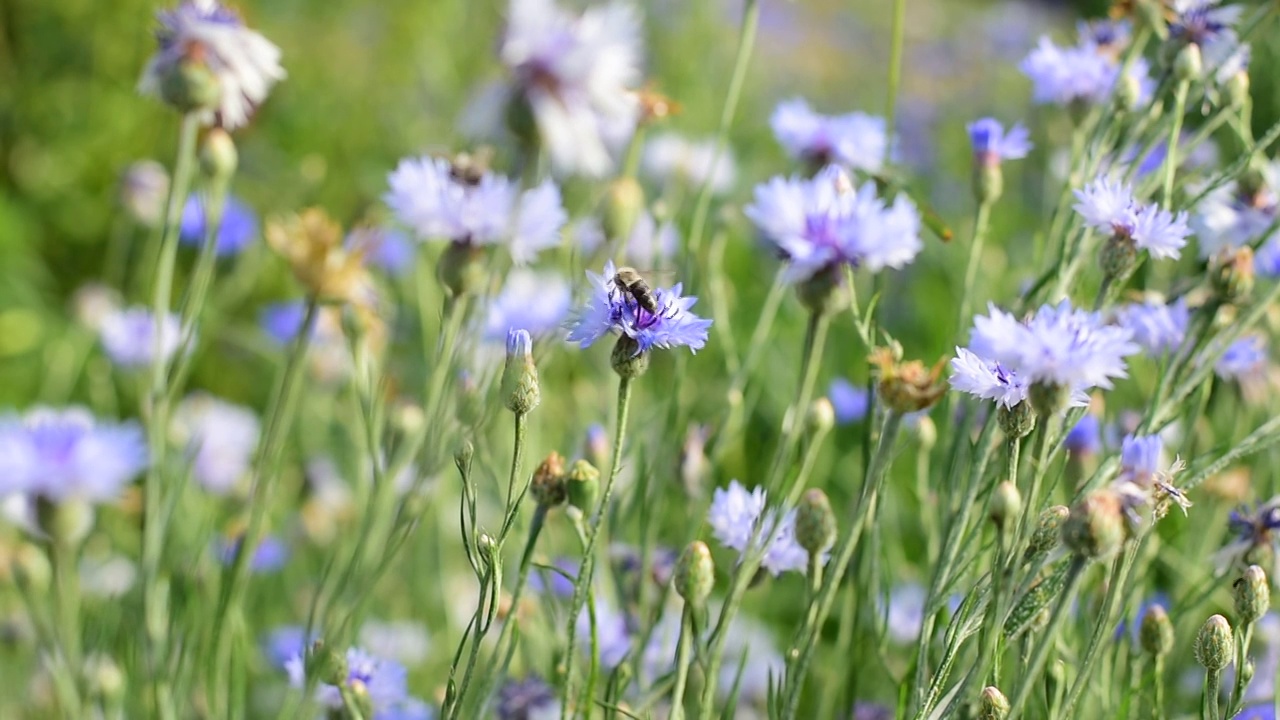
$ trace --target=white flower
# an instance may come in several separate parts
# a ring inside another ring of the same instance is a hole
[[[173,420],[173,430],[179,441],[186,446],[193,459],[192,469],[194,478],[209,492],[222,496],[232,491],[248,470],[259,439],[260,425],[257,417],[251,410],[203,393],[197,393],[183,400],[176,410]]]

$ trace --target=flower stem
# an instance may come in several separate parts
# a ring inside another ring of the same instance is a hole
[[[891,34],[891,43],[888,73],[886,108],[885,112],[887,133],[891,139],[894,132],[904,50],[906,9],[906,0],[895,0]],[[891,159],[893,141],[886,142],[884,161],[886,165]]]
[[[979,203],[973,226],[973,234],[964,282],[964,286],[957,327],[963,329],[968,322],[973,302],[973,292],[987,234],[988,234],[991,203],[986,201]]]
[[[76,547],[56,540],[50,545],[50,555],[53,568],[56,597],[57,616],[56,621],[61,639],[63,661],[71,678],[69,685],[75,690],[76,704],[79,704],[81,671],[83,666],[81,643],[81,629],[79,572],[76,562]]]
[[[1041,632],[1041,636],[1025,667],[1016,692],[1012,700],[1006,720],[1016,720],[1030,696],[1033,687],[1037,685],[1050,651],[1056,640],[1057,632],[1067,614],[1071,599],[1080,580],[1087,561],[1079,556],[1072,558],[1064,586],[1047,625]]]
[[[1220,716],[1218,701],[1221,683],[1221,670],[1208,669],[1206,673],[1206,677],[1202,700],[1201,720],[1219,720]]]
[[[691,657],[691,651],[693,631],[693,609],[687,602],[683,608],[682,619],[677,651],[675,683],[672,690],[671,701],[671,709],[667,720],[684,720],[684,698]]]
[[[516,583],[511,596],[511,614],[501,627],[495,648],[495,657],[499,659],[499,668],[491,684],[501,684],[505,678],[511,656],[511,651],[516,641],[513,633],[516,623],[515,618],[532,563],[532,559],[537,542],[545,523],[547,507],[539,503],[534,513],[516,577]],[[512,648],[507,648],[508,642]]]
[[[1185,113],[1186,103],[1190,85],[1188,81],[1182,79],[1177,86],[1172,130],[1169,137],[1167,154],[1165,159],[1164,170],[1163,202],[1166,207],[1171,207],[1175,176],[1178,164],[1178,147]]]
[[[191,363],[192,349],[195,344],[195,331],[216,267],[216,246],[225,208],[226,188],[225,183],[216,183],[206,195],[204,210],[204,236],[188,292],[182,303],[179,346],[174,355],[175,368],[170,377],[168,402],[172,403],[180,392]]]

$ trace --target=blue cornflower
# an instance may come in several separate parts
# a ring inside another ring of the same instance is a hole
[[[261,647],[264,654],[271,665],[283,671],[291,658],[304,654],[308,646],[316,637],[313,632],[309,637],[304,626],[280,626],[271,631],[263,638]]]
[[[231,494],[248,471],[259,440],[260,424],[257,417],[250,409],[224,401],[208,394],[196,393],[184,399],[176,409],[172,423],[175,439],[185,446],[194,479],[209,492],[219,495]]]
[[[805,100],[797,98],[780,103],[771,116],[770,123],[776,137],[790,155],[819,167],[834,163],[852,169],[875,173],[881,170],[890,140],[884,119],[856,112],[835,116],[822,115],[813,111]]]
[[[1184,343],[1189,322],[1189,311],[1183,298],[1168,304],[1150,300],[1139,303],[1132,303],[1118,309],[1116,315],[1118,323],[1132,332],[1134,341],[1150,354],[1158,356],[1180,348]]]
[[[269,535],[264,537],[254,550],[249,562],[249,567],[252,572],[263,573],[273,573],[282,569],[289,559],[291,552],[287,543],[278,537]],[[234,561],[243,539],[242,537],[215,540],[214,551],[221,563],[230,566]]]
[[[1070,105],[1078,103],[1095,104],[1107,101],[1119,77],[1121,67],[1116,57],[1105,48],[1094,44],[1087,39],[1079,45],[1071,47],[1060,47],[1047,37],[1041,37],[1039,44],[1022,62],[1019,69],[1033,81],[1033,101],[1042,104]],[[1131,63],[1129,76],[1138,86],[1138,103],[1144,102],[1151,97],[1153,89],[1146,62],[1139,58]]]
[[[1078,203],[1074,206],[1089,226],[1119,238],[1133,241],[1137,248],[1146,250],[1155,258],[1177,258],[1191,231],[1188,225],[1188,215],[1185,211],[1174,214],[1162,209],[1156,203],[1142,204],[1135,199],[1131,185],[1106,177],[1101,177],[1075,193]]]
[[[225,201],[221,223],[217,235],[214,253],[219,257],[225,257],[237,254],[251,243],[258,235],[258,219],[254,212],[244,203],[235,197],[228,196]],[[198,247],[203,243],[206,231],[203,199],[197,195],[191,195],[184,206],[180,226],[180,238],[183,243]]]
[[[613,330],[634,340],[640,353],[656,347],[666,349],[686,345],[693,353],[705,345],[712,320],[698,317],[689,311],[698,298],[691,296],[682,296],[680,283],[669,289],[655,288],[651,294],[658,307],[658,313],[651,313],[640,305],[626,289],[618,287],[614,280],[616,269],[612,261],[606,261],[603,276],[587,271],[592,287],[591,295],[583,306],[578,309],[570,323],[567,340],[587,347]]]
[[[1192,504],[1182,491],[1172,485],[1171,478],[1186,466],[1178,459],[1168,470],[1161,470],[1161,456],[1164,443],[1158,435],[1142,436],[1127,435],[1122,442],[1120,475],[1111,487],[1121,501],[1122,510],[1131,527],[1135,530],[1141,523],[1140,507],[1150,505],[1155,508],[1159,518],[1163,502],[1167,501],[1177,505],[1185,513]]]
[[[293,340],[297,335],[305,318],[306,311],[305,304],[299,300],[269,304],[259,312],[259,322],[262,328],[273,341],[283,345]],[[312,326],[312,333],[316,332],[317,323],[313,321]]]
[[[708,522],[716,539],[726,546],[746,555],[754,526],[760,522],[760,529],[756,543],[772,540],[764,551],[761,566],[775,576],[787,571],[806,571],[809,553],[795,539],[795,510],[790,510],[781,514],[778,510],[766,511],[766,491],[760,486],[749,492],[734,479],[727,488],[718,488],[714,491],[712,503],[708,513]]]
[[[1228,41],[1234,43],[1236,36],[1233,27],[1243,12],[1243,7],[1234,5],[1219,8],[1221,0],[1177,0],[1174,6],[1175,16],[1169,25],[1169,33],[1171,38],[1185,43],[1205,46]]]
[[[495,342],[506,338],[508,330],[514,327],[524,329],[530,334],[536,337],[545,335],[560,327],[569,312],[572,302],[570,286],[562,277],[554,273],[538,272],[523,268],[515,268],[509,273],[501,290],[487,308],[483,333],[484,340]]]
[[[1236,536],[1237,541],[1246,541],[1252,544],[1265,544],[1273,541],[1272,531],[1280,530],[1280,498],[1274,498],[1264,503],[1259,503],[1253,508],[1242,506],[1231,512],[1229,518],[1229,528]]]
[[[1224,250],[1237,248],[1255,241],[1266,232],[1280,215],[1280,198],[1274,189],[1280,186],[1280,162],[1271,162],[1262,166],[1259,173],[1244,180],[1231,181],[1209,192],[1195,209],[1192,223],[1200,249],[1200,257],[1205,260]],[[1266,242],[1277,242],[1279,234]]]
[[[1131,435],[1125,437],[1122,442],[1121,459],[1121,475],[1141,484],[1149,484],[1150,479],[1159,474],[1160,457],[1163,450],[1163,442],[1158,435],[1146,436],[1135,436]]]
[[[496,710],[498,720],[549,720],[560,716],[561,707],[555,690],[537,675],[530,675],[521,681],[508,681],[498,692],[498,700]]]
[[[526,264],[534,260],[539,252],[560,243],[560,232],[567,219],[558,188],[550,179],[533,188],[520,193],[518,185],[506,177],[487,172],[476,183],[456,176],[449,161],[441,158],[423,157],[403,160],[389,177],[390,190],[384,198],[400,221],[415,232],[420,240],[446,240],[460,245],[475,246],[505,244],[516,263]]]
[[[830,384],[827,396],[833,407],[837,423],[843,425],[858,422],[865,418],[870,408],[870,396],[865,386],[856,385],[843,378],[834,378]]]
[[[1029,131],[1020,123],[1012,126],[1007,132],[999,121],[993,118],[988,117],[977,120],[967,126],[975,158],[979,165],[987,167],[997,166],[1004,160],[1022,159],[1029,153],[1033,146],[1029,138]]]
[[[822,272],[847,264],[877,272],[885,268],[900,269],[910,263],[924,246],[919,236],[920,218],[915,206],[906,196],[898,196],[889,207],[878,197],[875,183],[869,181],[855,192],[847,175],[839,167],[829,166],[812,179],[776,177],[755,189],[754,201],[744,211],[789,264],[784,274],[789,282],[805,281]]]
[[[399,716],[393,714],[408,700],[406,669],[398,663],[377,657],[359,648],[354,647],[347,649],[346,658],[348,667],[347,686],[361,684],[367,693],[374,711],[374,720],[383,720]],[[305,652],[300,652],[287,661],[285,668],[292,686],[303,689],[306,685]],[[339,687],[322,683],[316,690],[316,700],[327,708],[337,710],[344,707]]]
[[[1232,343],[1214,366],[1215,373],[1224,380],[1238,380],[1255,375],[1264,367],[1268,359],[1266,341],[1262,336],[1250,335],[1239,339]]]
[[[1102,448],[1101,425],[1097,416],[1091,413],[1085,413],[1077,423],[1067,434],[1064,440],[1064,446],[1072,455],[1090,455],[1098,453]]]
[[[982,399],[993,400],[999,405],[1006,408],[1012,408],[1027,398],[1028,384],[1025,378],[1019,377],[1016,371],[1003,365],[998,361],[986,360],[968,349],[956,347],[957,356],[950,361],[952,372],[948,382],[954,389],[973,395]]]
[[[100,340],[105,351],[113,363],[123,368],[133,369],[147,367],[152,363],[156,348],[155,339],[156,325],[153,314],[143,306],[113,310],[103,317],[99,330]],[[181,322],[177,315],[171,313],[165,317],[160,327],[161,335],[159,346],[163,362],[167,362],[178,348],[181,336]]]
[[[80,408],[63,409],[35,408],[21,417],[0,417],[0,496],[16,493],[25,493],[52,501],[77,500],[103,502],[115,499],[124,487],[148,466],[148,450],[141,427],[135,423],[105,424],[97,422],[87,410]]]
[[[359,248],[363,251],[366,265],[380,269],[393,277],[401,277],[412,271],[415,257],[415,247],[409,238],[403,233],[393,229],[375,227],[353,230],[344,242],[348,248]]]

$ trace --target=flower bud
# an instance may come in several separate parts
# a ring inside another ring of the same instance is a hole
[[[635,378],[641,376],[647,371],[649,364],[649,353],[641,351],[639,345],[636,340],[626,335],[620,335],[612,351],[611,358],[612,369],[622,378]]]
[[[715,578],[714,565],[710,550],[704,542],[694,540],[685,548],[676,565],[673,581],[674,589],[688,604],[696,608],[702,606],[713,590]]]
[[[1032,562],[1047,554],[1052,549],[1057,546],[1061,538],[1061,529],[1068,517],[1070,512],[1067,507],[1059,505],[1048,508],[1042,512],[1038,519],[1036,528],[1024,554],[1024,562]]]
[[[1116,109],[1122,112],[1130,112],[1136,110],[1139,106],[1143,96],[1141,79],[1133,73],[1123,73],[1117,78],[1116,95]]]
[[[1091,493],[1073,507],[1062,529],[1063,542],[1078,556],[1087,558],[1100,559],[1108,557],[1119,549],[1126,537],[1120,497],[1110,490],[1099,490]]]
[[[838,265],[832,265],[817,272],[812,276],[796,286],[797,296],[803,306],[812,313],[820,315],[829,315],[838,312],[848,305],[849,291],[845,285],[843,273]]]
[[[169,186],[169,177],[163,165],[151,160],[143,160],[131,164],[122,175],[119,188],[119,202],[137,224],[150,228],[157,226],[163,218]]]
[[[56,543],[65,547],[76,547],[86,538],[92,527],[94,519],[93,507],[83,500],[70,498],[55,502],[40,495],[35,501],[37,526]]]
[[[1252,624],[1262,618],[1270,608],[1270,593],[1268,579],[1262,568],[1256,565],[1250,565],[1233,585],[1234,605],[1237,622],[1246,625]]]
[[[214,127],[207,132],[199,148],[199,163],[202,174],[212,187],[223,192],[235,172],[238,164],[238,155],[236,146],[229,133],[222,129]]]
[[[975,199],[980,205],[994,203],[1003,193],[1003,175],[998,155],[990,153],[994,158],[994,162],[988,162],[976,157],[972,173],[972,182]]]
[[[997,687],[989,686],[982,690],[980,700],[978,716],[979,720],[1004,720],[1010,712],[1010,703],[1004,694]]]
[[[566,488],[568,503],[586,514],[594,512],[599,490],[600,473],[593,465],[585,460],[580,459],[575,461],[569,470],[567,477]]]
[[[484,403],[474,376],[466,370],[461,370],[458,375],[455,387],[457,416],[459,420],[464,426],[473,428],[481,424],[484,416]]]
[[[307,676],[319,682],[336,686],[346,684],[348,677],[349,669],[345,654],[328,645],[323,639],[316,639],[307,650],[305,658],[305,668]]]
[[[345,707],[341,716],[344,720],[355,720],[359,718],[367,719],[375,717],[373,702],[367,684],[359,678],[351,680],[348,684],[349,690],[358,714],[352,713]]]
[[[454,242],[445,250],[440,259],[437,270],[440,281],[450,292],[453,298],[474,293],[481,289],[487,281],[487,272],[483,259],[483,251],[481,247],[466,243]]]
[[[1030,402],[1020,402],[1011,408],[1000,406],[997,411],[997,421],[1001,429],[1009,439],[1019,439],[1027,436],[1034,430],[1036,422],[1036,415]]]
[[[564,459],[558,453],[553,451],[543,461],[534,472],[531,482],[530,491],[536,502],[539,506],[548,508],[557,506],[565,502],[567,494]]]
[[[1211,285],[1217,298],[1223,303],[1234,304],[1247,300],[1252,292],[1255,280],[1254,253],[1248,245],[1220,253],[1211,261],[1210,276]]]
[[[1182,82],[1191,82],[1200,78],[1203,74],[1203,60],[1201,48],[1196,43],[1188,43],[1180,50],[1175,58],[1173,67],[1175,78]]]
[[[51,579],[52,571],[51,565],[45,552],[33,544],[29,543],[22,543],[16,550],[12,559],[12,570],[15,580],[34,591],[42,591],[48,588]]]
[[[1246,104],[1250,98],[1250,77],[1246,69],[1242,69],[1230,77],[1226,84],[1226,93],[1230,103],[1234,107],[1240,107]]]
[[[825,397],[820,397],[810,404],[806,418],[806,424],[810,434],[824,433],[832,429],[835,424],[835,412],[832,403]]]
[[[1103,245],[1099,253],[1099,265],[1105,277],[1115,285],[1121,284],[1128,279],[1136,266],[1138,254],[1136,243],[1133,238],[1126,235],[1116,234],[1109,238]]]
[[[1140,645],[1144,651],[1153,656],[1162,656],[1167,654],[1172,650],[1174,643],[1174,629],[1165,609],[1159,605],[1152,605],[1144,615],[1139,632],[1139,639]]]
[[[837,522],[826,493],[819,489],[810,489],[804,493],[796,510],[795,529],[795,537],[800,546],[812,556],[819,554],[833,545],[837,534]]]
[[[1065,407],[1070,397],[1071,390],[1069,386],[1041,382],[1030,385],[1028,393],[1031,406],[1039,417],[1052,417]]]
[[[1014,483],[1007,481],[1003,481],[996,486],[992,493],[989,505],[989,517],[999,530],[1003,531],[1020,516],[1022,509],[1022,499],[1018,489]]]
[[[518,415],[527,414],[540,403],[540,391],[537,370],[532,357],[532,340],[529,333],[522,329],[513,329],[508,331],[506,348],[506,360],[501,380],[501,390],[506,408]]]
[[[109,657],[99,653],[94,653],[85,659],[83,667],[83,676],[85,688],[92,697],[113,701],[121,698],[125,689],[126,679],[122,669]]]
[[[611,182],[606,191],[602,220],[602,226],[607,238],[615,240],[629,237],[637,219],[645,206],[645,196],[643,188],[634,177],[619,177]]]
[[[474,444],[469,440],[464,440],[460,446],[455,450],[454,457],[455,464],[462,473],[468,473],[471,465],[474,454]]]
[[[1197,636],[1194,651],[1196,659],[1202,666],[1211,671],[1219,671],[1231,664],[1234,651],[1234,640],[1230,625],[1224,616],[1214,614],[1208,619],[1200,630]]]
[[[160,95],[162,100],[178,111],[184,113],[207,111],[215,109],[221,98],[222,89],[217,77],[203,61],[187,57],[171,65],[160,81]]]

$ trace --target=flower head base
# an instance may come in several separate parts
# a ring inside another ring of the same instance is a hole
[[[135,422],[116,425],[98,423],[88,411],[78,408],[59,410],[35,408],[22,417],[0,418],[0,495],[25,493],[56,502],[77,499],[92,502],[106,502],[116,498],[125,484],[134,479],[148,465],[148,453],[142,430]]]
[[[1142,205],[1134,198],[1131,186],[1110,178],[1102,177],[1074,193],[1079,202],[1074,206],[1089,226],[1107,233],[1118,240],[1129,242],[1138,249],[1146,249],[1153,257],[1176,259],[1191,232],[1186,211],[1176,215],[1161,209],[1156,203]]]
[[[255,108],[264,101],[272,85],[285,77],[278,48],[259,33],[245,27],[237,15],[214,0],[185,0],[176,9],[159,12],[158,50],[148,62],[138,86],[141,92],[162,97],[183,112],[200,112],[203,122],[233,129],[244,125]]]
[[[371,280],[364,265],[363,248],[346,248],[341,227],[320,208],[310,208],[299,214],[278,218],[268,223],[266,238],[270,246],[288,262],[296,278],[311,294],[323,300],[367,307],[373,304],[373,292]]]
[[[522,329],[513,329],[508,332],[506,349],[507,355],[501,381],[501,391],[507,408],[518,415],[523,415],[536,408],[540,401],[540,391],[537,370],[532,357],[532,340],[529,333]]]
[[[590,298],[573,314],[566,339],[586,348],[612,331],[631,341],[633,357],[655,348],[667,349],[686,345],[693,353],[705,345],[712,320],[700,318],[689,311],[698,298],[691,296],[682,296],[682,286],[678,284],[671,288],[656,288],[648,293],[658,311],[651,312],[635,296],[635,292],[617,282],[617,270],[612,261],[607,261],[602,275],[586,272],[592,287]]]
[[[884,119],[856,112],[835,116],[822,115],[813,111],[805,100],[797,98],[780,103],[769,120],[776,137],[790,155],[809,164],[814,168],[821,168],[829,164],[837,164],[847,168],[874,173],[881,170],[890,143]]]
[[[812,179],[778,177],[756,188],[754,202],[744,211],[788,264],[784,277],[790,282],[809,281],[824,271],[836,271],[845,264],[877,272],[885,268],[901,269],[911,262],[924,246],[919,236],[921,218],[914,204],[904,196],[899,196],[889,206],[877,196],[876,184],[869,181],[856,191],[844,171],[832,165]]]
[[[441,240],[472,247],[505,244],[516,263],[525,265],[535,259],[538,253],[559,243],[561,230],[567,218],[557,186],[549,180],[521,193],[518,185],[507,178],[487,171],[460,172],[456,165],[442,158],[422,157],[402,160],[389,177],[390,190],[384,198],[401,223],[413,230],[420,240]]]
[[[161,362],[167,363],[178,349],[181,342],[181,321],[176,314],[166,315],[159,324],[159,337],[157,341],[157,322],[149,309],[139,306],[112,311],[103,317],[99,331],[100,338],[103,348],[114,364],[123,368],[135,369],[149,367],[154,360],[158,348]]]
[[[893,347],[874,348],[869,358],[870,363],[877,371],[879,392],[888,407],[896,412],[904,414],[921,411],[933,406],[948,390],[947,382],[939,378],[946,364],[946,359],[942,358],[931,368],[927,368],[918,360],[902,362],[902,348],[895,343]]]

